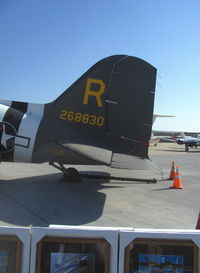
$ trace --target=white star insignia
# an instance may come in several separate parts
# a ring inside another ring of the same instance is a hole
[[[5,125],[3,125],[3,131],[1,141],[1,145],[6,149],[8,149],[7,144],[7,140],[11,139],[14,137],[11,135],[9,135],[5,133]]]

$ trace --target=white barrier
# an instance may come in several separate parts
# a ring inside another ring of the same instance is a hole
[[[62,254],[79,256],[80,266],[93,266],[93,272],[97,272],[94,268],[99,259],[102,269],[97,273],[124,273],[141,272],[140,266],[146,266],[146,272],[150,270],[144,263],[144,259],[148,259],[148,257],[161,257],[167,259],[171,257],[178,259],[182,256],[182,263],[176,264],[180,267],[178,272],[185,272],[185,265],[187,268],[187,272],[200,273],[200,230],[162,230],[123,228],[76,226],[61,226],[51,225],[48,227],[33,227],[29,228],[21,227],[0,227],[0,258],[9,263],[10,257],[5,258],[7,249],[12,252],[12,263],[15,269],[14,273],[31,273],[46,272],[50,273],[50,269],[41,271],[40,265],[44,264],[42,259],[48,256],[48,266],[50,267],[51,258]],[[189,257],[194,262],[188,266],[185,260]],[[85,249],[82,255],[80,250],[83,245]],[[175,267],[177,266],[172,263],[168,269]],[[181,250],[184,254],[179,254]],[[51,272],[56,271],[51,268]],[[143,248],[143,252],[139,251]],[[146,246],[146,253],[144,250]],[[138,263],[138,256],[140,258]]]

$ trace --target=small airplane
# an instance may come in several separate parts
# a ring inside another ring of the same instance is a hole
[[[93,165],[91,164],[104,165],[117,168],[143,170],[156,167],[148,156],[148,148],[151,135],[156,77],[156,68],[142,59],[125,55],[114,55],[101,60],[93,66],[53,102],[45,104],[38,104],[23,102],[0,100],[0,149],[1,161],[12,162],[42,163],[47,162],[63,172],[65,178],[79,179],[79,172],[74,168],[65,169],[64,164]]]
[[[180,133],[181,137],[182,138],[177,138],[177,144],[181,144],[179,145],[185,144],[185,151],[189,151],[190,146],[191,147],[193,147],[197,148],[197,146],[200,146],[200,138],[198,134],[196,134],[198,135],[194,137],[190,136],[186,136],[183,132]]]
[[[172,142],[176,142],[176,136],[164,135],[152,135],[151,140],[150,138],[150,143],[154,145],[155,146],[157,146],[159,142],[168,142],[168,143]]]

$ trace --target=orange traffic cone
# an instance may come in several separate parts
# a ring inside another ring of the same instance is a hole
[[[196,229],[200,229],[200,213],[199,211],[198,221],[197,222]]]
[[[181,183],[180,175],[179,170],[179,166],[177,166],[176,169],[174,177],[174,181],[172,186],[171,187],[171,188],[178,189],[182,189],[183,187]]]
[[[175,170],[174,162],[173,160],[171,170],[169,178],[169,180],[174,180]]]

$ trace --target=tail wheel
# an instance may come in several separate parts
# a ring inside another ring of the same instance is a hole
[[[81,182],[81,176],[77,169],[73,168],[67,168],[65,172],[64,171],[64,175],[65,181],[74,182]]]

